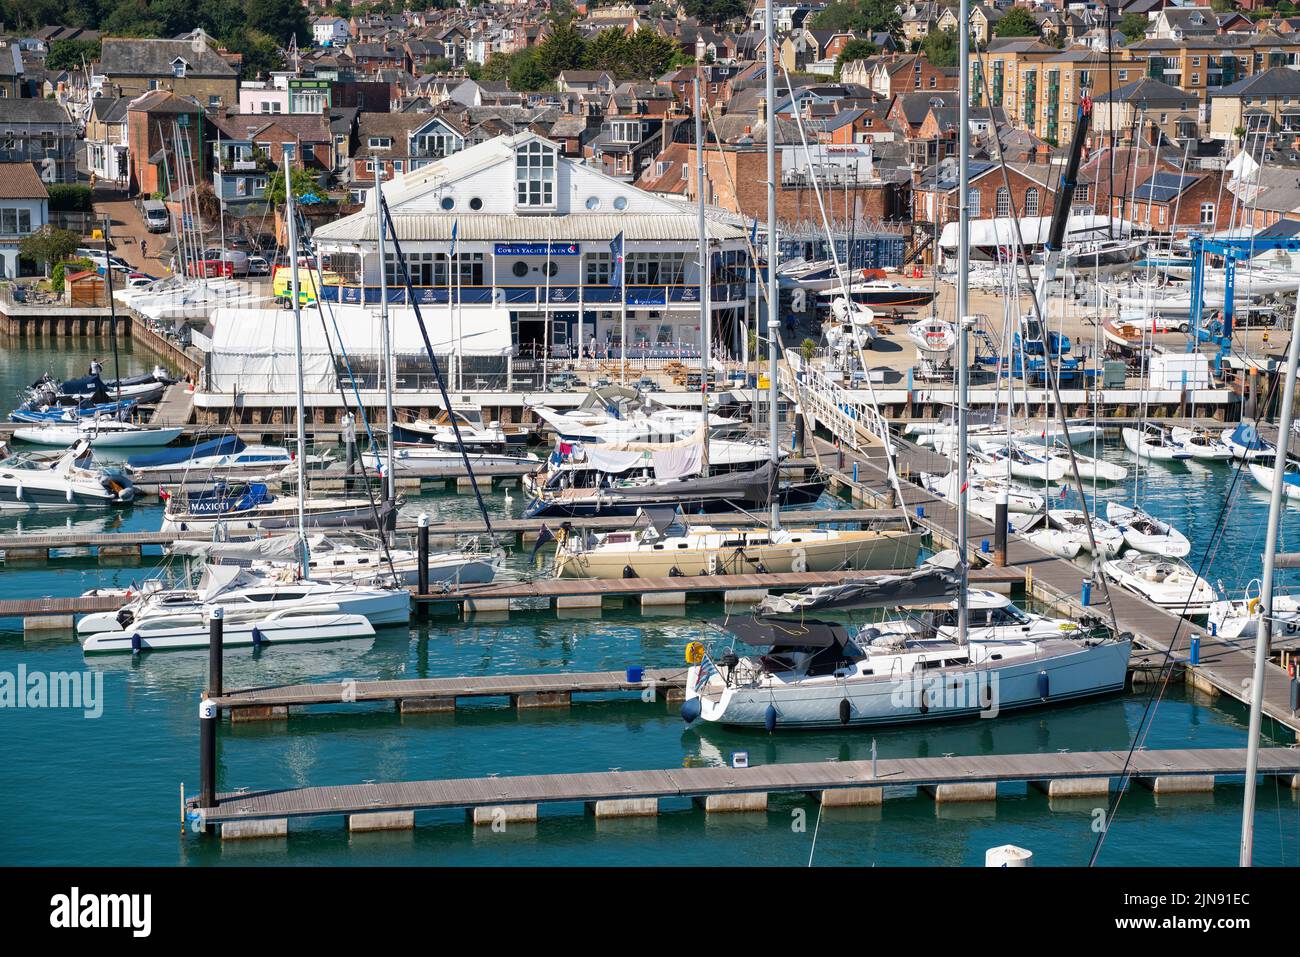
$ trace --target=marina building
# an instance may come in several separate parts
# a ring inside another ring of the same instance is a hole
[[[698,357],[702,309],[695,207],[648,193],[563,155],[558,144],[529,131],[472,146],[383,184],[416,298],[428,320],[482,330],[507,329],[516,357],[620,357],[625,335],[629,360]],[[313,238],[326,264],[322,299],[344,305],[378,305],[383,285],[391,303],[407,304],[408,294],[392,243],[388,243],[381,281],[373,206],[316,229]],[[738,355],[750,305],[747,295],[748,262],[744,228],[715,215],[707,223],[711,248],[709,293],[715,344]]]

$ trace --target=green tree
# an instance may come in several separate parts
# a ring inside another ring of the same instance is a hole
[[[715,25],[720,25],[730,20],[743,16],[747,10],[747,4],[742,0],[685,0],[684,6],[688,16],[694,17],[703,22]]]
[[[301,46],[310,42],[311,34],[306,8],[297,0],[245,0],[244,8],[247,27],[270,36],[278,42],[287,45],[290,37],[295,35]]]
[[[164,33],[164,25],[158,18],[153,16],[145,0],[122,0],[101,20],[100,27],[103,35],[117,37],[161,37]]]
[[[554,76],[540,66],[537,48],[527,48],[512,55],[507,79],[510,89],[517,91],[540,91],[551,87]]]
[[[622,30],[611,28],[600,32],[586,44],[585,62],[589,68],[617,74],[623,70],[627,61],[628,49],[628,39]],[[636,36],[652,31],[638,31]]]
[[[1037,22],[1032,14],[1023,7],[1010,7],[994,26],[993,31],[997,37],[1035,37],[1040,35],[1040,30]]]
[[[49,209],[59,211],[74,211],[89,212],[93,210],[93,199],[90,188],[84,185],[72,184],[52,184],[46,187],[49,198]]]
[[[53,264],[68,258],[77,249],[81,238],[74,232],[47,224],[24,238],[20,243],[19,249],[22,256],[44,267],[47,276]]]
[[[319,194],[321,190],[314,173],[304,168],[296,167],[292,170],[291,179],[294,197],[299,198],[311,194]],[[269,176],[265,194],[268,201],[275,205],[282,205],[285,200],[285,179],[283,170],[277,170]]]
[[[937,67],[956,67],[959,55],[957,34],[953,31],[945,30],[936,30],[929,33],[922,42],[921,50],[931,64]]]
[[[836,61],[834,72],[834,77],[838,80],[845,64],[877,54],[879,48],[873,42],[863,39],[854,39],[845,44]]]
[[[821,29],[848,30],[869,34],[886,31],[896,35],[901,28],[901,20],[894,3],[887,0],[839,0],[825,7],[814,19],[811,25]]]
[[[229,51],[241,54],[241,75],[243,79],[255,80],[275,70],[284,69],[284,58],[278,43],[270,36],[254,29],[240,28],[224,39]]]
[[[548,79],[554,79],[561,71],[579,68],[583,64],[586,42],[581,32],[571,23],[564,23],[554,28],[546,38],[536,49],[537,65]]]
[[[1140,13],[1130,12],[1123,15],[1115,26],[1130,42],[1142,39],[1150,22],[1146,16]]]
[[[46,68],[51,71],[70,70],[80,70],[84,64],[100,59],[101,45],[98,40],[61,39],[51,42],[46,59]]]
[[[671,68],[681,51],[677,44],[652,30],[639,30],[627,42],[627,56],[622,69],[617,72],[620,78],[648,79],[658,77]]]
[[[95,271],[96,267],[93,261],[82,258],[72,260],[60,261],[53,268],[51,275],[51,288],[58,293],[64,289],[66,275],[73,274],[83,271]]]

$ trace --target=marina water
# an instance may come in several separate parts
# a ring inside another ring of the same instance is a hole
[[[198,784],[198,701],[206,677],[206,652],[86,658],[68,637],[24,640],[20,620],[0,620],[0,672],[103,672],[103,714],[91,720],[75,709],[0,709],[0,860],[10,864],[234,864],[796,865],[806,863],[816,829],[815,865],[977,865],[988,847],[1011,842],[1031,849],[1042,865],[1083,865],[1096,839],[1098,799],[1058,802],[1022,785],[1000,787],[996,804],[940,806],[903,788],[880,808],[829,809],[818,823],[818,803],[809,797],[773,795],[767,813],[706,816],[683,801],[664,801],[660,817],[598,822],[575,806],[543,806],[537,825],[510,825],[503,833],[469,826],[460,811],[421,815],[416,831],[350,835],[336,819],[294,825],[290,840],[226,844],[181,833],[179,785],[194,793]],[[400,717],[384,706],[295,715],[288,723],[222,725],[218,760],[220,788],[270,788],[436,778],[662,768],[726,763],[734,751],[748,751],[751,763],[869,759],[873,740],[881,758],[1129,748],[1147,702],[1147,688],[1134,693],[999,718],[889,730],[768,734],[683,725],[675,706],[627,695],[577,701],[571,709],[517,711],[498,701],[472,703],[451,714]],[[226,687],[350,678],[402,678],[680,666],[687,641],[709,636],[703,622],[724,617],[723,607],[691,604],[688,617],[643,615],[636,607],[586,618],[524,611],[494,622],[439,617],[414,627],[381,629],[373,640],[228,652]],[[1241,788],[1229,783],[1208,794],[1158,798],[1132,786],[1110,827],[1100,862],[1112,865],[1231,865],[1237,860]],[[1212,538],[1235,472],[1225,464],[1193,464],[1144,472],[1141,502],[1189,535],[1197,568]],[[1246,711],[1235,701],[1208,698],[1176,684],[1161,702],[1145,744],[1149,748],[1245,746]],[[1225,529],[1204,575],[1234,592],[1259,574],[1268,497],[1243,473],[1222,518]],[[4,598],[78,594],[92,586],[139,581],[161,558],[148,547],[143,562],[113,566],[82,557],[0,569]],[[75,342],[40,351],[0,342],[0,394],[8,398],[47,370],[64,377],[81,373],[95,355],[112,371],[109,348]],[[1260,788],[1256,833],[1256,864],[1300,864],[1300,797],[1270,781]],[[110,514],[49,514],[21,520],[23,529],[55,531],[67,523],[156,531],[162,510],[155,500]],[[411,498],[403,512],[451,520],[473,516],[472,497],[439,492]],[[524,507],[521,490],[492,492],[489,507],[503,517]],[[1300,550],[1300,509],[1290,508],[1284,520],[1282,548]],[[124,345],[123,375],[146,370],[154,360]],[[1102,490],[1102,499],[1132,500],[1132,481]],[[518,554],[509,561],[512,575],[543,574]],[[1132,458],[1113,445],[1104,456],[1133,467]],[[0,534],[16,531],[18,519],[0,515]]]

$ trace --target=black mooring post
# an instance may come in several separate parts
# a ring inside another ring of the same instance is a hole
[[[999,496],[995,506],[995,513],[994,564],[1001,567],[1007,564],[1008,507],[1007,496]]]
[[[220,697],[223,693],[223,657],[224,613],[220,605],[212,608],[210,615],[209,673],[208,690],[208,697]]]
[[[199,808],[212,808],[217,806],[216,793],[216,742],[218,718],[218,710],[215,702],[208,698],[204,698],[199,707],[200,727],[200,768],[201,788]]]
[[[423,512],[418,519],[417,543],[418,553],[418,594],[422,596],[428,594],[429,578],[429,516]],[[426,603],[420,601],[419,606],[420,615],[426,611]]]

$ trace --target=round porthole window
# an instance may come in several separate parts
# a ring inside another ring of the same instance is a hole
[[[627,197],[619,196],[613,200],[613,205],[616,210],[624,210],[627,205]]]
[[[591,196],[586,201],[586,208],[593,211],[598,209],[601,203],[599,197],[595,196]]]
[[[527,263],[521,260],[516,262],[512,267],[513,276],[520,278],[525,277],[529,271],[529,267]]]
[[[447,196],[441,199],[441,209],[449,211],[455,207],[455,201],[453,197]]]
[[[483,200],[479,197],[473,197],[469,202],[470,209],[476,211],[481,210],[483,206]]]
[[[558,271],[558,264],[554,262],[549,262],[545,268],[545,272],[548,277],[554,277]]]

